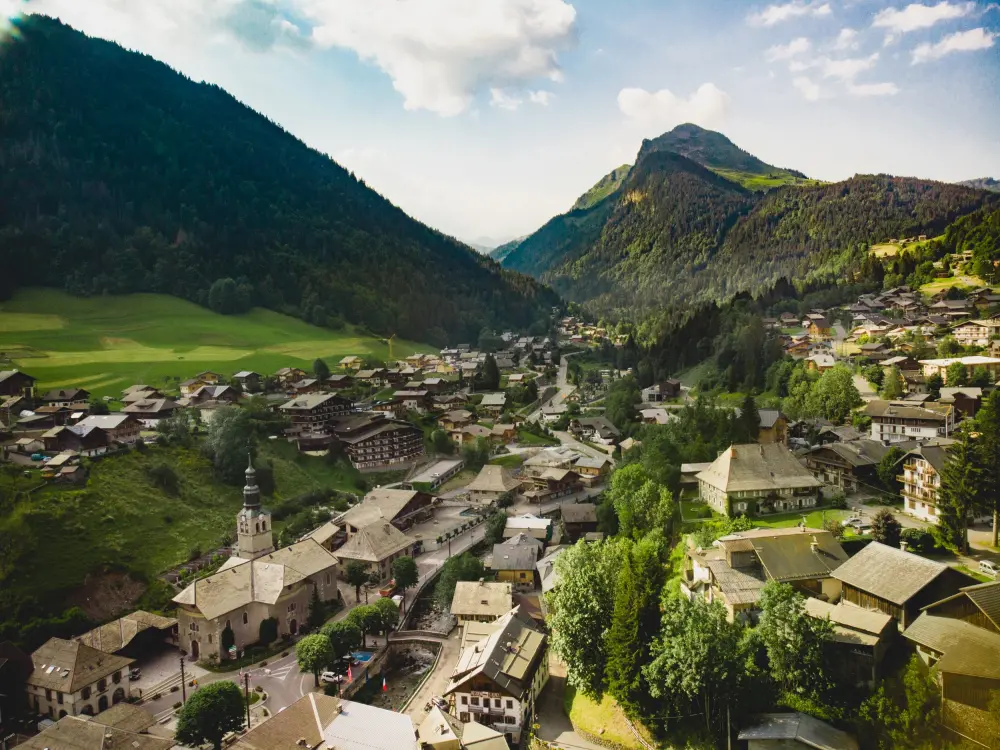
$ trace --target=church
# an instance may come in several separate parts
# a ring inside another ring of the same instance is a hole
[[[322,601],[334,600],[339,596],[337,580],[339,570],[337,558],[312,538],[275,550],[270,514],[262,505],[253,464],[246,469],[246,485],[243,490],[244,504],[237,516],[237,545],[233,555],[216,573],[193,582],[173,599],[178,608],[179,645],[193,660],[228,657],[227,649],[241,650],[259,641],[261,622],[274,618],[279,637],[296,634],[307,620],[314,587]]]

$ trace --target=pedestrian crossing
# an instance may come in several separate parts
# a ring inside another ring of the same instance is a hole
[[[259,668],[253,669],[250,673],[251,677],[251,681],[258,680],[263,678],[268,679],[278,679],[285,680],[293,671],[298,672],[297,664],[293,662],[284,666],[273,668]]]

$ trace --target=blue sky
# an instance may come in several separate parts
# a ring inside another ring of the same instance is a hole
[[[533,231],[619,163],[631,162],[641,142],[687,120],[718,130],[761,159],[828,181],[859,173],[887,172],[949,181],[1000,174],[1000,8],[996,3],[937,0],[891,3],[868,0],[799,0],[758,3],[727,0],[71,0],[0,0],[0,11],[44,12],[85,31],[152,55],[194,79],[213,82],[360,175],[370,185],[422,221],[468,241],[501,241]]]

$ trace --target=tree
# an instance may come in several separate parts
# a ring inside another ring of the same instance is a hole
[[[933,527],[933,531],[944,545],[962,554],[968,553],[968,516],[973,509],[987,505],[985,498],[986,481],[974,439],[968,432],[963,430],[956,434],[958,440],[950,449],[941,473],[937,504],[938,524]]]
[[[321,628],[320,633],[330,641],[334,654],[334,661],[342,658],[362,644],[363,633],[356,624],[346,619],[328,623]]]
[[[91,415],[108,415],[110,412],[108,405],[103,400],[96,398],[92,398],[89,403],[88,414]]]
[[[487,354],[483,364],[483,368],[481,378],[481,385],[484,390],[495,390],[499,388],[500,380],[500,372],[493,354]]]
[[[945,336],[939,341],[937,349],[938,356],[942,358],[950,358],[962,353],[962,345],[950,334]]]
[[[885,372],[881,366],[877,364],[872,364],[862,368],[862,374],[865,379],[871,386],[877,390],[882,388],[885,376]]]
[[[927,382],[928,392],[932,400],[938,400],[940,397],[940,393],[941,389],[944,385],[944,380],[940,374],[936,372],[932,375],[928,377]]]
[[[318,630],[325,622],[327,614],[325,605],[319,598],[318,586],[313,585],[310,601],[310,606],[307,621],[307,628],[310,630]]]
[[[431,433],[430,438],[431,447],[435,452],[448,455],[454,453],[455,449],[455,445],[448,433],[442,429],[436,429]]]
[[[237,284],[233,279],[228,277],[218,279],[210,286],[208,298],[208,306],[215,312],[226,315],[246,311],[241,308]]]
[[[992,545],[997,548],[1000,538],[1000,391],[995,391],[983,403],[982,407],[976,416],[976,429],[980,432],[979,444],[983,466],[983,485],[984,508],[993,515]]]
[[[641,395],[637,383],[633,377],[629,376],[613,382],[605,397],[605,417],[610,421],[620,430],[627,430],[636,420],[636,412],[635,405],[641,401]]]
[[[898,473],[898,465],[906,453],[897,446],[892,446],[880,460],[876,470],[879,481],[886,490],[894,494],[898,494],[899,490]]]
[[[212,459],[217,476],[227,483],[238,484],[242,478],[247,465],[247,456],[255,451],[256,437],[249,413],[245,410],[234,406],[225,406],[216,410],[208,428],[208,433],[205,443],[205,451]]]
[[[242,729],[244,722],[244,698],[238,686],[229,680],[212,683],[200,688],[190,696],[179,712],[175,739],[179,743],[193,748],[210,742],[215,750],[221,750],[223,736]]]
[[[756,442],[759,434],[760,424],[760,417],[755,400],[752,395],[748,394],[744,397],[742,404],[739,419],[741,436],[746,438],[740,442]]]
[[[329,638],[320,633],[304,636],[298,643],[296,647],[297,662],[300,670],[313,673],[315,686],[319,687],[319,676],[320,672],[331,665],[336,657]]]
[[[960,387],[968,384],[968,373],[965,365],[961,362],[954,362],[946,368],[945,381],[949,387]]]
[[[489,454],[490,450],[488,441],[482,437],[478,437],[474,442],[465,444],[462,449],[462,457],[466,465],[471,468],[481,468],[489,459]]]
[[[346,619],[354,624],[361,630],[362,636],[362,647],[366,648],[366,637],[368,633],[376,632],[380,629],[382,621],[382,616],[378,609],[373,605],[360,605],[351,610]]]
[[[258,642],[262,645],[266,646],[278,639],[279,621],[273,617],[263,619],[259,625]]]
[[[858,390],[853,381],[853,371],[844,365],[839,364],[823,373],[815,384],[806,401],[809,411],[832,421],[837,424],[843,424],[855,408],[863,403]]]
[[[503,539],[503,533],[506,527],[507,517],[504,512],[498,510],[491,514],[485,522],[484,538],[484,542],[489,545],[500,543]]]
[[[435,585],[434,596],[438,603],[443,607],[450,607],[454,594],[456,585],[460,581],[476,581],[485,576],[485,570],[482,561],[477,557],[467,552],[447,559],[442,567]]]
[[[994,382],[988,369],[983,366],[976,366],[973,370],[969,379],[969,385],[974,387],[987,388],[991,386]]]
[[[676,508],[672,495],[666,487],[650,479],[641,464],[630,464],[615,471],[612,475],[608,495],[614,506],[619,522],[620,532],[623,536],[638,538],[656,528],[668,533]]]
[[[404,556],[393,561],[392,566],[392,571],[396,586],[404,595],[407,590],[417,585],[419,581],[419,574],[416,562],[412,557]]]
[[[329,367],[325,361],[321,358],[317,358],[313,364],[313,372],[317,380],[324,382],[330,377],[331,372]]]
[[[547,595],[550,613],[548,618],[554,651],[567,666],[567,680],[570,685],[593,699],[600,700],[606,688],[607,655],[605,635],[611,628],[615,602],[614,588],[618,570],[618,553],[622,548],[622,540],[611,539],[591,544],[581,541],[563,552],[556,560],[556,569],[561,584]]]
[[[231,626],[227,625],[222,631],[220,635],[220,653],[222,658],[228,658],[229,651],[235,644],[235,636]]]
[[[379,614],[380,621],[378,629],[382,632],[387,633],[395,627],[398,622],[400,614],[400,609],[391,598],[381,597],[372,605]]]
[[[904,394],[905,390],[905,382],[898,366],[893,365],[885,377],[881,391],[881,398],[888,400],[893,400],[901,398]]]
[[[924,665],[919,656],[913,654],[900,680],[884,681],[871,696],[863,702],[859,709],[859,716],[868,736],[874,740],[880,750],[929,750],[938,746],[941,707],[940,702],[941,691],[933,673]]]
[[[902,526],[893,513],[889,508],[883,508],[876,512],[872,520],[872,536],[874,540],[883,544],[893,547],[899,547],[902,531]]]
[[[833,627],[829,620],[819,620],[808,615],[805,610],[804,598],[788,584],[770,581],[761,590],[759,605],[761,612],[754,636],[765,652],[771,678],[784,690],[800,696],[815,698],[822,694],[829,683],[824,666],[823,655],[824,643],[832,639]]]
[[[345,570],[345,577],[347,582],[351,585],[355,587],[355,598],[356,602],[360,600],[360,587],[368,583],[369,572],[366,564],[356,560],[352,560],[347,563]]]

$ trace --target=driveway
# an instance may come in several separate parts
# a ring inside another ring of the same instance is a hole
[[[556,383],[558,389],[551,399],[544,403],[540,404],[537,410],[528,415],[527,421],[539,421],[541,418],[541,407],[561,405],[568,396],[575,390],[575,386],[568,383],[568,356],[573,356],[574,352],[561,358]]]
[[[549,679],[539,698],[536,714],[536,723],[540,726],[536,733],[539,738],[560,748],[566,748],[570,750],[604,750],[601,747],[585,739],[575,732],[564,710],[564,701],[566,678],[566,668],[556,657],[550,654],[550,674]]]

